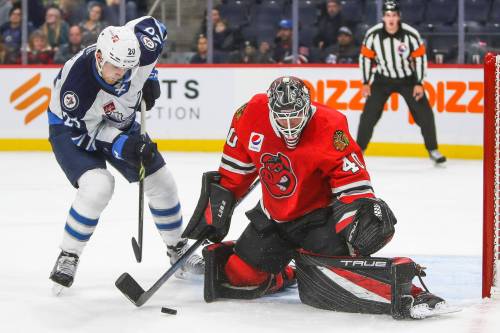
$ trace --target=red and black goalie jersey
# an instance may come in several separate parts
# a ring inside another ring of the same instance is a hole
[[[346,203],[362,197],[375,197],[360,149],[349,133],[346,117],[339,112],[312,102],[312,116],[302,132],[299,143],[295,149],[287,148],[277,129],[273,127],[268,106],[268,98],[266,94],[257,94],[249,102],[238,109],[234,115],[224,148],[219,171],[222,176],[220,184],[231,191],[238,198],[243,195],[256,177],[260,177],[262,188],[262,207],[269,217],[278,222],[288,222],[300,217],[316,209],[329,206],[336,197]]]

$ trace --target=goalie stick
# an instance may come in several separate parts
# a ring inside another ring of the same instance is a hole
[[[139,307],[146,303],[167,280],[181,267],[196,250],[199,247],[205,242],[212,229],[207,227],[202,233],[202,237],[195,242],[179,259],[179,260],[168,269],[146,292],[129,273],[125,272],[116,280],[115,285],[133,304]],[[235,204],[235,209],[243,199],[259,184],[260,180],[256,179],[251,185],[245,195]]]

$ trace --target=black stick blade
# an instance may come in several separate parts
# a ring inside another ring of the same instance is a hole
[[[132,246],[136,260],[139,264],[142,260],[142,250],[141,248],[134,237],[132,237],[131,242],[132,242]]]
[[[115,285],[133,304],[137,306],[141,306],[140,298],[145,292],[141,286],[133,279],[131,275],[127,273],[124,273],[116,280]]]

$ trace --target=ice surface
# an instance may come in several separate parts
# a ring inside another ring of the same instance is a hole
[[[367,163],[377,195],[388,202],[398,218],[396,237],[379,255],[410,256],[428,268],[427,284],[432,291],[463,307],[460,313],[422,321],[395,321],[390,316],[349,314],[318,310],[301,304],[296,290],[253,301],[224,301],[207,304],[202,300],[202,280],[189,281],[172,278],[144,307],[136,308],[114,287],[114,280],[126,270],[146,289],[168,268],[165,249],[147,211],[145,215],[144,260],[140,265],[135,262],[129,239],[137,234],[137,186],[128,184],[113,170],[117,180],[114,198],[102,215],[96,231],[84,252],[74,285],[60,297],[50,295],[51,283],[48,277],[59,251],[58,246],[67,214],[75,192],[69,184],[50,153],[0,153],[0,332],[315,332],[454,332],[500,332],[500,303],[492,301],[481,301],[482,165],[480,161],[450,160],[446,168],[435,168],[428,159],[367,158]],[[177,181],[185,219],[189,219],[198,198],[201,172],[218,168],[219,155],[215,154],[195,154],[165,153],[166,160]],[[259,194],[256,190],[236,211],[228,238],[236,238],[247,224],[243,212],[256,204]],[[178,308],[178,316],[167,315],[160,312],[162,306]]]

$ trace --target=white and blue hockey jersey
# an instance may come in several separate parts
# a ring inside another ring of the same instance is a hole
[[[154,67],[161,53],[167,37],[166,27],[151,16],[145,16],[129,22],[125,26],[134,31],[139,43],[141,51],[139,67],[136,74],[130,79],[130,70],[119,83],[113,86],[106,83],[97,72],[95,56],[95,44],[86,48],[65,63],[55,80],[48,112],[49,118],[49,124],[64,124],[71,133],[72,141],[78,146],[87,151],[93,151],[99,148],[100,144],[110,144],[118,136],[129,129],[134,124],[136,111],[140,103],[143,85],[147,79],[157,79],[157,72]]]

